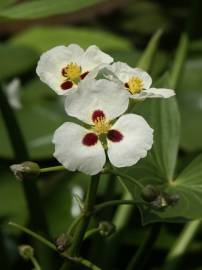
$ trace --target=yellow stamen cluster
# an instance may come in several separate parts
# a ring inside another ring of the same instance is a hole
[[[67,78],[67,79],[72,81],[76,83],[77,82],[80,80],[81,71],[81,67],[77,64],[72,62],[66,66],[63,70],[63,76]]]
[[[103,117],[98,117],[94,122],[94,124],[93,131],[96,132],[97,135],[106,134],[109,130],[111,127],[111,125],[108,120],[107,122],[106,119]]]
[[[132,77],[131,77],[127,83],[128,87],[128,90],[133,94],[140,93],[143,89],[143,83],[141,79],[138,77],[134,76]]]

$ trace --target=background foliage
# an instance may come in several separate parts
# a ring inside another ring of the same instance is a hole
[[[170,1],[150,0],[144,1],[100,0],[50,1],[44,0],[26,1],[0,0],[0,81],[4,88],[14,78],[20,78],[22,85],[20,91],[22,109],[13,111],[19,124],[31,159],[38,162],[43,167],[58,164],[52,157],[53,147],[51,141],[54,130],[69,118],[63,110],[63,100],[57,96],[44,84],[40,82],[35,72],[36,65],[41,53],[57,45],[77,43],[86,49],[90,44],[95,44],[118,60],[133,66],[137,65],[150,38],[160,27],[164,31],[148,68],[152,76],[154,85],[170,86],[176,55],[176,51],[181,33],[187,30],[189,37],[189,46],[186,59],[175,86],[176,97],[168,101],[160,100],[150,100],[136,106],[134,112],[143,115],[155,130],[155,144],[147,158],[141,161],[135,166],[123,171],[143,184],[156,184],[164,191],[180,197],[179,203],[160,211],[143,206],[119,208],[115,207],[102,212],[102,216],[94,218],[91,226],[101,220],[113,220],[120,229],[116,237],[105,240],[98,236],[86,241],[82,252],[104,269],[125,269],[128,262],[141,243],[154,222],[160,223],[161,230],[152,253],[146,264],[136,269],[164,269],[169,260],[164,265],[164,260],[184,226],[183,222],[194,219],[201,219],[202,215],[201,199],[202,195],[202,124],[202,33],[200,25],[200,11],[202,7],[200,1]],[[30,264],[22,261],[18,254],[17,244],[31,241],[23,234],[7,226],[9,219],[24,226],[29,226],[29,216],[22,183],[16,181],[7,167],[13,163],[20,161],[13,150],[4,119],[0,114],[0,224],[0,263],[4,270],[13,269],[31,269]],[[65,171],[57,173],[42,175],[37,184],[40,188],[51,239],[65,231],[73,219],[72,212],[72,190],[77,185],[85,191],[90,178],[80,173],[74,174]],[[122,186],[117,179],[104,175],[101,180],[98,195],[98,202],[122,198]],[[201,245],[201,233],[198,229],[198,234],[188,247],[187,252],[193,259],[187,267],[188,257],[184,257],[180,267],[188,269],[202,269],[200,257]],[[137,201],[141,200],[140,191],[133,181],[123,179],[123,184],[129,191],[133,199]],[[62,261],[55,255],[52,269],[58,269]],[[38,254],[44,269],[51,269]],[[74,269],[84,269],[77,265]],[[116,219],[117,211],[120,219]]]

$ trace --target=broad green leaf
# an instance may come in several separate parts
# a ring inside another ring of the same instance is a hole
[[[139,206],[142,218],[143,224],[146,224],[156,222],[182,222],[190,220],[198,219],[202,219],[202,199],[201,201],[202,193],[202,155],[200,155],[193,161],[172,181],[159,185],[162,191],[164,191],[171,195],[179,195],[179,201],[173,206],[169,206],[161,210],[156,210],[152,208],[144,206]],[[123,179],[125,184],[135,200],[140,201],[141,199],[141,191],[134,182],[127,179]],[[158,185],[158,183],[153,180],[145,179],[141,182],[145,184],[143,185],[150,184]]]
[[[85,48],[93,44],[97,45],[103,50],[110,52],[111,50],[123,52],[132,51],[132,46],[127,40],[110,33],[101,30],[95,29],[82,28],[72,27],[36,27],[27,30],[16,36],[10,40],[11,43],[17,45],[24,45],[36,50],[41,53],[55,46],[63,44],[63,45],[67,45],[72,43],[76,43]]]
[[[26,71],[33,67],[34,63],[36,63],[37,59],[37,55],[34,50],[25,46],[19,46],[8,44],[0,44],[0,60],[1,58],[0,65],[0,80],[6,79],[21,74]]]
[[[11,19],[34,19],[52,16],[52,15],[56,15],[61,14],[73,12],[90,6],[101,2],[101,0],[76,0],[72,1],[62,0],[53,1],[45,0],[37,0],[35,1],[31,1],[19,4],[9,7],[4,10],[0,12],[0,16],[3,17]]]
[[[146,158],[141,160],[135,165],[127,169],[126,172],[145,185],[148,184],[159,185],[165,187],[175,178],[175,169],[178,151],[180,134],[180,120],[178,108],[175,98],[166,99],[147,100],[136,106],[134,112],[142,115],[154,130],[154,141],[153,146]],[[163,215],[167,213],[167,210],[159,212],[144,206],[143,207],[139,207],[142,217],[143,224],[149,223],[158,220],[167,220],[167,216]],[[141,191],[133,182],[125,179],[122,179],[135,200],[139,201],[141,199],[140,195]],[[158,218],[155,217],[159,214]]]
[[[35,50],[40,54],[45,51],[55,46],[63,44],[64,45],[68,45],[72,43],[78,43],[81,47],[86,48],[91,45],[95,44],[96,45],[105,52],[108,53],[114,57],[115,61],[120,61],[127,62],[130,66],[135,66],[140,55],[140,52],[133,48],[129,41],[111,33],[102,30],[94,29],[83,28],[73,27],[36,27],[25,31],[16,36],[10,40],[11,44],[30,47],[31,49]]]
[[[182,123],[181,141],[181,145],[185,150],[189,151],[193,151],[197,150],[202,149],[202,139],[201,141],[202,133],[202,127],[201,123],[202,115],[202,81],[201,77],[202,69],[202,59],[197,57],[196,59],[191,59],[186,62],[185,69],[179,85],[179,89],[177,93],[181,115]]]
[[[177,156],[179,144],[180,132],[180,120],[178,108],[175,98],[171,98],[166,100],[167,99],[146,100],[143,104],[139,104],[136,108],[134,113],[138,113],[145,117],[150,126],[154,129],[154,141],[153,146],[147,158],[141,161],[140,167],[145,162],[145,166],[149,166],[153,170],[155,175],[158,174],[162,181],[168,181],[173,179]]]

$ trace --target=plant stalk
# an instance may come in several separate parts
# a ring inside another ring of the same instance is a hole
[[[181,269],[180,265],[183,257],[189,245],[195,236],[199,229],[201,224],[200,220],[196,220],[196,221],[189,222],[189,223],[185,225],[183,230],[177,239],[167,256],[165,261],[165,265],[164,270],[172,270]]]
[[[155,242],[156,241],[159,234],[160,229],[160,225],[159,224],[156,224],[152,225],[144,240],[143,241],[142,245],[139,248],[137,252],[132,258],[127,267],[126,270],[132,270],[136,269],[141,270],[145,265],[146,264],[151,253]]]

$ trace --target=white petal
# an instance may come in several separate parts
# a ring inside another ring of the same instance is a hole
[[[119,142],[113,142],[108,139],[108,155],[111,162],[114,166],[119,167],[131,166],[137,163],[139,159],[143,158],[147,155],[147,151],[152,148],[153,138],[153,131],[144,119],[144,118],[138,115],[134,114],[128,114],[121,116],[111,128],[119,131],[123,136],[122,140]]]
[[[55,148],[54,157],[69,170],[73,171],[77,170],[90,175],[94,175],[101,171],[105,163],[106,159],[105,153],[103,148],[99,140],[95,145],[91,146],[87,146],[82,143],[82,141],[85,135],[90,132],[90,131],[74,123],[66,122],[56,130],[54,134],[53,143],[55,144]]]
[[[167,98],[171,97],[175,95],[175,93],[174,91],[170,89],[166,89],[160,88],[161,89],[153,88],[149,88],[151,89],[141,91],[140,93],[134,94],[135,95],[130,94],[130,98],[137,100],[143,100],[147,98]]]
[[[116,62],[112,64],[109,68],[110,71],[114,73],[114,77],[115,79],[117,78],[124,84],[128,81],[131,76],[131,74],[133,70],[133,68],[131,68],[128,64],[121,62]],[[110,78],[113,79],[113,76]]]
[[[175,93],[172,89],[158,88],[151,88],[149,89],[145,91],[144,91],[147,95],[148,98],[152,98],[154,97],[159,98],[157,97],[162,98],[169,98],[175,95]]]
[[[135,76],[141,79],[143,83],[143,87],[144,89],[148,89],[151,85],[152,84],[152,80],[149,74],[143,70],[139,68],[133,68],[126,64],[126,63],[121,62],[117,62],[113,64],[112,64],[110,69],[115,75],[117,77],[123,82],[123,84],[127,83],[131,77]]]
[[[67,114],[71,115],[89,124],[93,124],[92,117],[93,112],[97,110],[103,111],[107,120],[111,120],[117,117],[126,111],[128,107],[129,99],[129,95],[127,91],[123,91],[122,87],[114,82],[103,79],[101,80],[88,80],[86,79],[79,84],[77,92],[67,97],[65,103],[65,107]]]
[[[139,68],[134,68],[133,71],[133,76],[136,76],[141,79],[143,83],[143,87],[144,89],[148,89],[151,85],[152,84],[152,80],[149,74],[143,70]]]
[[[107,54],[101,51],[97,46],[93,45],[89,47],[88,47],[83,56],[83,58],[81,61],[81,65],[84,71],[90,71],[98,66],[102,64],[111,64],[109,63],[113,62],[113,58]]]
[[[68,46],[57,46],[42,54],[38,63],[36,70],[36,72],[40,78],[43,82],[49,85],[49,87],[53,89],[57,94],[61,95],[65,95],[67,94],[69,90],[63,91],[60,86],[63,81],[64,83],[64,77],[63,77],[61,72],[64,67],[69,63],[74,62],[80,64],[80,59],[81,59],[84,52],[82,48],[76,44],[72,44]]]

